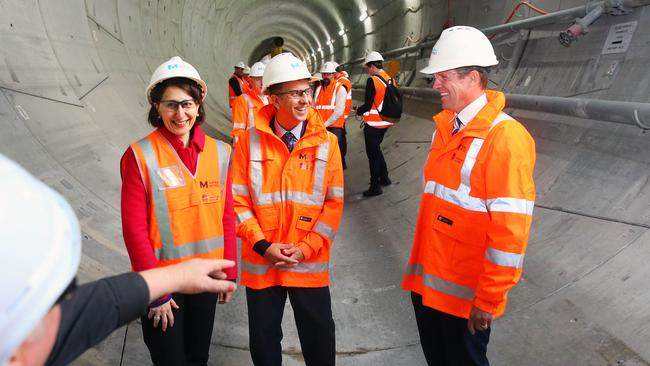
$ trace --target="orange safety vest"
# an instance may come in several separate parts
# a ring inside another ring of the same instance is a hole
[[[229,97],[229,104],[231,108],[235,98],[238,97],[232,87],[228,83]],[[235,74],[233,73],[231,77],[231,78],[234,77],[238,82],[240,86],[240,90],[242,91],[242,94],[246,92],[244,85],[244,81]]]
[[[268,104],[268,97],[261,95],[259,95],[251,89],[249,92],[243,94],[236,98],[232,104],[232,119],[233,127],[231,133],[232,138],[236,138],[245,130],[254,127],[255,123],[255,113],[264,106]]]
[[[318,113],[310,107],[304,136],[298,140],[292,152],[289,152],[284,142],[276,135],[270,125],[278,110],[272,105],[266,105],[256,115],[255,127],[247,130],[241,135],[235,146],[232,170],[234,208],[237,215],[237,234],[242,240],[241,284],[250,288],[259,289],[275,286],[304,287],[323,287],[329,284],[329,271],[330,249],[339,225],[344,203],[343,173],[340,154],[335,136],[326,130]],[[275,243],[293,243],[304,253],[305,259],[295,267],[289,268],[276,267],[253,250],[253,245],[263,239]]]
[[[317,86],[314,97],[315,101],[314,106],[324,123],[332,116],[336,107],[336,95],[343,86],[337,80],[331,80],[327,88],[323,90],[322,84]],[[328,127],[336,127],[343,128],[345,121],[342,115]]]
[[[342,71],[340,77],[336,80],[341,84],[346,87],[347,92],[346,99],[346,104],[345,109],[343,115],[343,121],[345,122],[349,116],[352,106],[352,85],[350,80],[349,80],[347,72]]]
[[[366,124],[372,127],[379,128],[387,128],[393,126],[393,122],[384,121],[379,114],[379,110],[382,106],[386,88],[385,84],[376,76],[372,74],[371,78],[373,81],[376,93],[373,101],[371,109],[363,115],[363,119]],[[382,70],[377,74],[387,81],[391,78],[387,73]]]
[[[225,204],[225,195],[224,188],[230,160],[230,146],[222,142],[206,136],[204,149],[200,154],[196,172],[194,177],[182,162],[171,144],[159,131],[155,130],[146,137],[130,146],[134,153],[146,191],[148,205],[149,239],[160,265],[166,266],[194,258],[207,258],[224,259],[224,232],[222,222]]]
[[[535,196],[533,173],[535,161],[535,142],[526,129],[518,122],[503,112],[506,97],[500,92],[486,91],[488,103],[457,135],[451,136],[455,114],[446,109],[434,117],[437,127],[424,171],[424,187],[411,255],[402,285],[404,289],[422,294],[424,305],[455,316],[468,318],[472,305],[497,317],[504,313],[509,289],[519,280],[531,225]]]

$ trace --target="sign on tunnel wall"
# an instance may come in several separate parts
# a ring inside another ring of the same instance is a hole
[[[637,21],[630,22],[622,23],[611,26],[603,49],[602,54],[625,53],[630,45],[632,38],[637,26]]]

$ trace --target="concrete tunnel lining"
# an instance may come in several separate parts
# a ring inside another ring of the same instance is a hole
[[[366,49],[388,50],[402,47],[410,31],[421,38],[439,33],[447,9],[444,1],[420,1],[421,10],[395,17],[416,2],[358,1],[351,7],[346,1],[287,2],[281,7],[262,2],[85,0],[0,2],[0,128],[0,152],[12,158],[69,199],[81,221],[84,240],[80,278],[85,281],[130,270],[121,235],[119,159],[128,145],[150,131],[145,119],[148,108],[143,91],[155,66],[177,53],[195,65],[208,84],[208,131],[220,138],[228,136],[230,128],[225,85],[235,62],[248,57],[261,40],[277,34],[290,40],[288,47],[302,53],[322,47],[328,60],[325,34],[335,38],[334,57],[339,62],[362,57]],[[650,168],[648,136],[635,127],[522,110],[508,110],[528,127],[537,142],[537,205],[522,282],[510,292],[509,312],[496,323],[489,349],[493,364],[610,364],[641,365],[650,363],[647,295],[643,289],[650,270],[644,261],[650,251]],[[344,218],[334,247],[332,263],[332,292],[339,364],[424,364],[408,294],[399,288],[408,255],[421,192],[421,169],[433,129],[430,117],[438,107],[430,101],[410,96],[405,102],[406,118],[390,131],[383,145],[394,183],[379,199],[360,199],[368,178],[363,138],[353,117],[348,120],[349,151]],[[650,75],[645,65],[650,61],[650,9],[646,5],[622,17],[603,16],[569,49],[559,45],[556,35],[570,24],[562,21],[531,30],[520,61],[510,78],[504,79],[508,55],[519,34],[502,34],[494,39],[501,64],[490,76],[499,87],[515,93],[649,103]],[[221,364],[250,364],[247,348],[247,326],[245,302],[241,287],[232,305],[218,308],[211,361]],[[126,335],[125,364],[143,364],[148,358],[137,324],[133,323],[81,357],[77,364],[117,364]],[[468,0],[450,1],[455,22],[483,27],[500,24],[517,2],[483,1],[481,7]],[[626,22],[638,22],[626,53],[600,54],[611,27]],[[286,364],[300,364],[299,345],[289,306],[284,321]],[[550,12],[584,5],[584,1],[538,0],[535,5]],[[414,71],[428,56],[428,49],[403,56],[402,67]],[[285,26],[268,29],[244,24],[249,14],[262,14],[270,25],[275,19]],[[301,22],[293,22],[283,9],[295,7],[294,16],[317,14]],[[373,17],[360,23],[358,9],[367,8]],[[365,81],[361,68],[353,67],[353,79]],[[411,86],[426,86],[426,81],[417,75]],[[342,23],[348,31],[343,39],[337,35]],[[524,10],[515,20],[533,16]],[[302,54],[314,67],[319,61]],[[262,11],[249,10],[260,3]]]

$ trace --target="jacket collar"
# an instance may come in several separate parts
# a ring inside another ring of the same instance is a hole
[[[296,149],[305,148],[321,144],[328,141],[327,131],[319,114],[314,109],[310,107],[306,121],[307,121],[304,134],[298,141],[296,145]],[[268,104],[260,109],[256,117],[255,128],[258,132],[268,134],[281,141],[279,137],[274,132],[271,123],[274,119],[277,113],[277,109],[272,104]]]
[[[505,97],[503,93],[497,91],[487,90],[485,92],[487,103],[474,117],[470,122],[464,121],[467,125],[454,136],[450,136],[453,128],[455,113],[448,110],[444,110],[433,117],[433,119],[436,124],[442,139],[446,143],[452,139],[456,139],[460,140],[463,136],[471,136],[484,138],[487,134],[492,123],[505,106]]]

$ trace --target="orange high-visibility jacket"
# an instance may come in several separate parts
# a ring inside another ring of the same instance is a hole
[[[336,107],[336,95],[343,86],[342,84],[335,80],[331,80],[327,88],[323,90],[322,84],[318,85],[315,92],[314,99],[315,101],[314,106],[321,118],[325,123],[332,115]],[[343,128],[345,121],[342,114],[337,120],[328,127],[334,127]]]
[[[254,127],[254,119],[255,113],[265,105],[268,104],[267,98],[261,96],[251,90],[235,98],[232,104],[232,119],[233,127],[230,135],[234,138],[238,137],[244,130]]]
[[[229,104],[232,108],[232,105],[234,101],[237,96],[234,91],[232,87],[228,83],[229,99]],[[232,78],[234,77],[238,82],[239,83],[242,94],[246,92],[245,88],[245,84],[244,80],[239,77],[235,74],[233,73],[231,77]]]
[[[505,97],[501,92],[485,91],[489,103],[462,130],[452,137],[454,113],[445,109],[433,118],[438,126],[424,170],[424,187],[411,255],[403,282],[403,289],[423,295],[423,305],[460,317],[468,318],[472,305],[497,317],[505,311],[508,292],[520,278],[531,223],[535,197],[533,174],[535,159],[535,143],[526,129],[518,122],[503,112]]]
[[[171,144],[157,129],[130,147],[134,153],[145,188],[148,202],[149,238],[161,266],[171,265],[192,258],[208,258],[223,259],[224,249],[224,232],[222,222],[225,204],[224,188],[230,161],[231,150],[229,145],[206,136],[204,149],[200,154],[195,177],[191,174],[182,162]]]
[[[351,110],[352,104],[352,85],[347,75],[347,72],[343,71],[337,80],[340,83],[345,87],[347,91],[346,100],[346,104],[345,109],[343,115],[343,122],[345,122],[349,116]],[[342,127],[344,126],[339,126]]]
[[[376,75],[372,75],[371,78],[373,81],[376,93],[370,110],[363,115],[364,123],[375,128],[387,128],[393,126],[393,123],[388,121],[384,121],[379,114],[379,111],[382,107],[386,89],[385,84],[381,81],[377,75],[381,76],[385,80],[387,81],[391,79],[389,75],[385,71],[381,71]]]
[[[290,154],[284,142],[274,133],[270,124],[278,110],[272,105],[266,105],[256,115],[255,127],[245,131],[235,144],[232,170],[234,206],[238,221],[237,234],[242,240],[241,284],[251,288],[260,289],[272,286],[309,287],[327,287],[331,244],[338,229],[343,208],[344,192],[342,163],[336,137],[326,130],[317,112],[310,108],[305,132]],[[306,258],[295,267],[286,269],[276,267],[253,250],[253,245],[263,238],[273,243],[294,243],[302,252]]]

